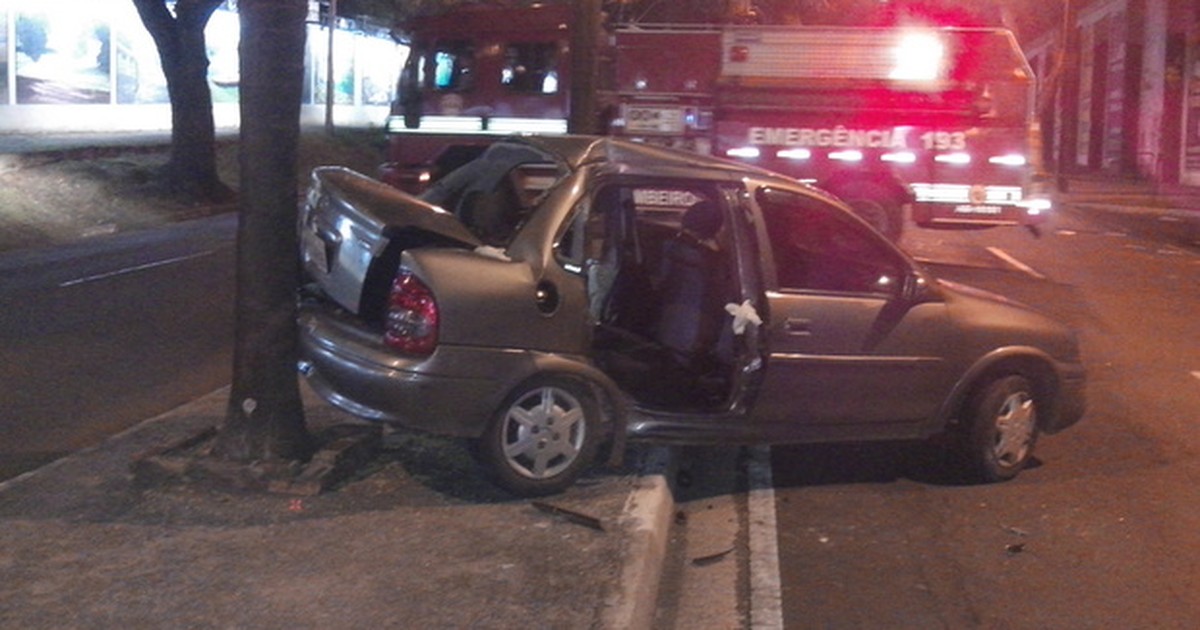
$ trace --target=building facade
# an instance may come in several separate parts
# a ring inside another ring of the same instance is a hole
[[[1040,81],[1039,105],[1048,168],[1059,175],[1104,177],[1149,182],[1163,187],[1200,185],[1200,5],[1194,0],[1062,0],[1067,9],[1061,26],[1023,43]]]
[[[158,53],[131,0],[0,0],[0,133],[55,131],[150,131],[170,129],[169,102]],[[306,122],[324,122],[327,77],[334,81],[334,122],[347,125],[384,125],[407,48],[396,43],[385,29],[353,20],[339,20],[332,39],[318,19],[317,2],[310,5],[302,115]],[[211,17],[205,30],[209,61],[209,78],[217,127],[238,126],[238,54],[239,23],[235,0],[230,0]],[[328,64],[330,43],[334,50],[332,73]]]

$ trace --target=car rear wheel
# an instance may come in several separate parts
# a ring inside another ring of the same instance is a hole
[[[1038,435],[1037,400],[1031,383],[1024,377],[1012,375],[996,379],[980,390],[968,407],[969,420],[965,428],[962,445],[966,471],[972,480],[983,482],[1005,481],[1018,475],[1030,462]]]
[[[514,390],[500,407],[475,448],[479,459],[489,469],[498,485],[519,496],[540,496],[564,491],[593,462],[598,445],[600,429],[599,406],[584,386],[568,378],[543,377],[528,382]]]

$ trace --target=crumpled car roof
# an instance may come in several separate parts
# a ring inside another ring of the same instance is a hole
[[[511,141],[526,143],[554,156],[574,171],[584,165],[601,162],[620,164],[635,168],[652,170],[678,168],[703,169],[732,174],[754,172],[764,176],[779,176],[765,169],[706,156],[608,137],[573,135],[558,136],[534,136],[514,137]]]

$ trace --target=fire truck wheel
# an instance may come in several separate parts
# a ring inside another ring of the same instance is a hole
[[[901,207],[889,199],[884,191],[877,187],[868,185],[859,187],[842,195],[843,200],[863,219],[893,241],[898,241],[902,233],[903,225],[903,217]]]

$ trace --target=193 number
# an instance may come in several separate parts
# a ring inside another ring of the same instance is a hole
[[[965,132],[930,131],[923,134],[920,137],[925,149],[930,150],[953,151],[958,151],[965,150],[967,145]]]

